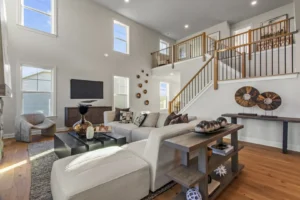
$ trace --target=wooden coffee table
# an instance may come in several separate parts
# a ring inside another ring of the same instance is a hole
[[[126,137],[113,133],[95,133],[95,136],[93,140],[87,140],[86,138],[82,138],[78,136],[75,132],[71,132],[67,133],[61,133],[55,134],[54,141],[54,147],[56,155],[60,158],[63,158],[69,156],[87,152],[107,147],[114,146],[120,146],[126,144]]]

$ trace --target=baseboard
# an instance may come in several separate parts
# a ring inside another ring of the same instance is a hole
[[[271,141],[263,140],[263,139],[247,137],[243,137],[239,136],[239,141],[242,141],[250,143],[258,144],[260,145],[273,147],[277,148],[282,149],[282,142]],[[300,152],[300,145],[298,145],[288,144],[288,150],[299,152]]]
[[[3,137],[3,139],[8,139],[15,138],[15,133],[7,133],[9,134],[4,134]],[[66,131],[69,129],[65,127],[61,128],[57,128],[56,130],[57,132]],[[36,131],[32,131],[32,135],[40,135],[41,133],[41,131],[37,130]]]

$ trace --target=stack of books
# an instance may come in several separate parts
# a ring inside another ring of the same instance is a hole
[[[232,145],[224,143],[219,143],[221,144],[217,144],[210,146],[211,150],[212,148],[213,154],[217,154],[222,156],[226,156],[233,152],[234,151],[234,147]]]

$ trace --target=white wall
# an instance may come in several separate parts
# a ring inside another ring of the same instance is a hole
[[[186,40],[195,36],[199,35],[204,32],[208,35],[214,33],[218,31],[220,31],[220,39],[224,38],[229,37],[231,33],[230,28],[229,22],[225,21],[221,23],[211,27],[204,30],[202,30],[187,37],[183,38],[179,40],[177,40],[177,44],[178,43],[182,41]]]
[[[270,19],[286,14],[288,14],[289,19],[290,18],[294,16],[294,7],[293,3],[291,3],[286,5],[270,11],[257,16],[251,18],[231,25],[231,34],[233,35],[236,30],[250,26],[253,28],[257,28],[261,26],[261,22],[264,22]],[[291,27],[291,30],[293,30],[293,27]]]
[[[236,91],[243,86],[252,86],[256,88],[261,92],[273,91],[280,95],[282,99],[282,104],[278,109],[274,111],[274,115],[288,117],[300,117],[300,111],[299,113],[300,103],[298,100],[300,97],[300,93],[298,86],[300,83],[300,78],[294,78],[289,79],[269,80],[260,81],[256,80],[252,81],[244,80],[243,82],[239,81],[219,85],[219,89],[215,91],[212,87],[190,107],[186,111],[189,115],[215,119],[226,113],[240,113],[245,112],[256,113],[263,116],[266,113],[258,107],[251,109],[245,109],[237,104],[234,97]],[[260,144],[277,147],[281,148],[282,136],[282,123],[278,122],[272,122],[252,120],[240,120],[237,122],[246,126],[239,134],[239,139]],[[290,150],[300,151],[300,147],[299,143],[300,137],[299,132],[300,124],[294,124],[290,123],[289,128],[289,137],[288,142]]]
[[[162,39],[172,44],[174,41],[161,35],[158,33],[132,21],[109,10],[90,0],[66,0],[58,1],[58,37],[52,37],[26,30],[22,27],[16,25],[17,7],[17,0],[6,0],[8,13],[8,22],[10,59],[12,68],[13,91],[14,99],[5,99],[4,118],[4,131],[6,135],[14,132],[14,120],[21,110],[20,106],[21,98],[19,92],[20,87],[19,76],[19,68],[22,63],[27,63],[39,66],[56,66],[57,70],[57,117],[54,119],[57,123],[58,128],[63,127],[64,123],[64,108],[77,105],[79,100],[70,100],[70,79],[79,79],[104,81],[104,99],[98,101],[93,105],[109,106],[113,106],[113,75],[130,77],[130,105],[136,110],[159,110],[159,92],[156,82],[149,78],[149,83],[142,89],[148,89],[149,93],[138,100],[134,95],[141,90],[136,85],[141,81],[136,78],[137,73],[142,75],[141,70],[144,69],[146,73],[151,74],[151,58],[150,53],[159,49],[159,39]],[[118,20],[130,26],[130,55],[124,55],[113,51],[113,19]],[[144,102],[147,98],[151,103],[148,107],[144,106]],[[102,56],[106,53],[110,54],[108,58]],[[147,78],[143,77],[142,81]]]

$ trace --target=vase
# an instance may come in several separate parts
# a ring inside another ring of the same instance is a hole
[[[73,129],[78,135],[82,137],[86,137],[86,134],[88,127],[93,126],[92,123],[86,120],[84,115],[81,115],[81,120],[77,122],[73,125]]]

